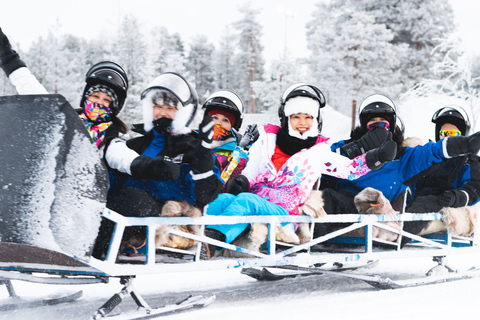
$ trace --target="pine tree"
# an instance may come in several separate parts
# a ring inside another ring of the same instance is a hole
[[[354,0],[333,0],[327,8],[329,19],[322,19],[325,15],[326,6],[319,6],[318,10],[314,12],[314,18],[309,22],[307,36],[311,52],[310,63],[314,78],[327,98],[327,102],[336,109],[348,114],[354,101],[361,100],[371,93],[380,92],[395,96],[398,92],[397,87],[400,82],[399,61],[396,57],[399,51],[405,50],[405,46],[394,47],[391,43],[393,36],[392,32],[383,24],[376,23],[375,18],[369,12],[358,10]],[[354,111],[351,118],[357,118]]]
[[[235,53],[235,34],[233,34],[228,26],[226,26],[220,40],[218,50],[215,51],[214,56],[215,82],[216,86],[215,90],[224,89],[233,89],[235,69],[233,62],[233,56]]]
[[[233,24],[234,29],[238,32],[238,40],[237,44],[238,52],[235,56],[234,61],[235,69],[235,88],[237,88],[239,94],[245,103],[245,111],[254,113],[261,110],[261,105],[256,108],[255,101],[255,93],[252,86],[252,82],[262,80],[264,71],[264,61],[262,56],[263,48],[260,40],[263,32],[260,24],[256,18],[260,11],[251,7],[251,3],[246,3],[239,7],[239,11],[243,14],[243,18]]]
[[[128,99],[127,104],[122,112],[122,119],[128,124],[140,122],[142,118],[142,111],[137,105],[140,100],[140,93],[146,88],[147,84],[150,79],[146,79],[146,70],[147,52],[138,21],[134,16],[125,16],[116,38],[112,54],[116,57],[115,61],[121,65],[127,74],[129,81]],[[133,103],[128,102],[133,100]]]
[[[198,94],[201,101],[205,99],[212,93],[215,88],[214,81],[213,60],[214,46],[210,43],[205,35],[199,35],[193,39],[190,45],[189,54],[188,54],[186,67],[190,76],[189,78],[193,80],[193,84]]]
[[[168,31],[165,27],[157,27],[152,30],[153,40],[150,49],[152,53],[152,60],[154,64],[155,76],[167,71],[176,72],[183,75],[185,71],[185,51],[182,39],[178,33],[170,35]]]
[[[440,40],[446,38],[455,29],[453,10],[448,0],[371,0],[364,3],[364,9],[373,13],[376,22],[385,24],[388,29],[392,30],[394,37],[391,42],[396,46],[402,44],[408,45],[409,49],[403,56],[399,56],[406,89],[425,79],[434,77],[433,66],[444,59],[440,52],[432,54],[433,49],[440,44]]]

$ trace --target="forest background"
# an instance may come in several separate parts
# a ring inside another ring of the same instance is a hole
[[[443,96],[453,99],[470,113],[473,127],[479,118],[480,54],[468,49],[456,24],[451,2],[447,0],[331,0],[316,2],[308,18],[303,21],[306,33],[293,35],[304,40],[306,49],[299,53],[290,45],[295,39],[287,39],[288,24],[295,20],[295,12],[278,7],[277,12],[285,17],[284,23],[278,25],[277,42],[283,42],[283,52],[277,56],[264,49],[264,26],[270,22],[261,19],[265,6],[263,1],[253,2],[243,1],[230,12],[219,12],[211,7],[211,14],[194,21],[177,16],[178,23],[194,30],[198,24],[210,22],[219,16],[240,17],[223,25],[219,21],[220,39],[211,40],[207,34],[198,34],[187,39],[172,26],[162,24],[162,15],[169,12],[158,12],[158,21],[146,23],[142,17],[132,13],[122,14],[116,26],[94,38],[65,32],[61,22],[52,22],[48,32],[33,40],[27,48],[11,37],[12,43],[28,66],[50,93],[62,93],[75,108],[79,102],[84,82],[85,73],[91,65],[102,60],[113,60],[124,67],[130,79],[129,97],[122,118],[129,124],[141,122],[140,94],[152,79],[162,72],[173,71],[185,76],[195,87],[202,103],[215,90],[228,89],[235,91],[244,101],[247,113],[260,113],[275,115],[282,92],[294,82],[308,82],[317,85],[324,93],[330,106],[341,113],[355,118],[355,106],[371,93],[385,93],[393,98],[402,114],[402,102],[414,97]],[[90,26],[95,20],[108,18],[109,12],[99,12],[93,7],[91,16],[85,16],[85,27]],[[16,93],[3,73],[0,77],[0,95]],[[162,1],[157,1],[158,8],[162,8]],[[1,26],[8,35],[8,26]],[[147,11],[155,8],[143,7]],[[303,4],[300,0],[297,7]]]

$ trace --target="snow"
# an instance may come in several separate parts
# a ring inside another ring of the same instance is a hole
[[[171,315],[166,318],[171,320],[184,319],[208,320],[283,319],[301,318],[316,319],[343,319],[350,318],[358,320],[403,319],[413,320],[418,319],[480,319],[478,300],[480,285],[480,278],[476,278],[445,283],[411,288],[391,290],[378,290],[361,281],[328,275],[287,279],[275,282],[259,282],[244,275],[235,269],[139,276],[135,280],[135,286],[148,302],[154,307],[162,304],[162,300],[194,294],[210,293],[217,295],[217,301],[208,307],[188,312]],[[110,283],[78,286],[56,286],[14,281],[17,294],[24,297],[41,297],[47,294],[63,291],[83,290],[83,297],[76,302],[57,306],[9,311],[0,311],[0,319],[16,320],[33,319],[86,319],[110,297],[122,288],[117,279],[111,279]],[[425,140],[433,139],[433,126],[430,122],[430,117],[437,108],[445,105],[443,100],[414,100],[400,102],[398,108],[406,126],[406,135],[419,137]],[[381,274],[394,279],[422,276],[436,264],[429,258],[402,259],[383,260],[371,269],[357,270],[368,274]],[[324,125],[323,133],[334,141],[348,137],[351,120],[328,106],[322,110]],[[447,263],[459,270],[466,270],[473,266],[480,266],[480,254],[447,257]],[[0,286],[0,297],[8,296],[6,289]],[[276,116],[266,115],[265,119],[261,117],[255,118],[259,121]],[[247,117],[245,122],[252,121]]]
[[[476,278],[445,283],[411,288],[391,290],[378,290],[361,281],[325,275],[282,280],[274,282],[260,282],[240,274],[239,270],[217,270],[213,271],[193,272],[136,277],[135,286],[151,306],[158,306],[162,304],[160,298],[185,297],[190,294],[213,293],[217,295],[217,300],[211,305],[205,308],[169,316],[165,318],[170,320],[185,319],[207,320],[218,319],[240,320],[249,319],[290,319],[298,317],[313,319],[343,319],[347,318],[375,320],[388,319],[478,319],[480,316],[477,304],[480,285],[480,278]],[[82,308],[82,317],[75,319],[86,319],[112,295],[122,288],[113,278],[111,283],[85,286],[70,286],[69,290],[84,290],[83,296],[78,302],[62,307],[42,307],[40,312],[34,309],[24,309],[9,313],[0,312],[0,319],[18,320],[33,316],[36,319],[57,319],[61,312],[66,313],[67,317]],[[397,279],[403,275],[420,276],[435,265],[429,258],[383,260],[375,267],[358,272],[385,274],[393,279]],[[15,282],[16,290],[19,295],[35,296],[42,292],[58,292],[59,287]],[[451,264],[462,271],[480,262],[480,256],[453,256],[447,260]],[[127,296],[126,301],[131,302],[131,298]]]

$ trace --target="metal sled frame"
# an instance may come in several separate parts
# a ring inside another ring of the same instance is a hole
[[[480,251],[478,237],[456,237],[447,233],[439,239],[432,239],[428,236],[419,236],[382,224],[387,222],[442,220],[442,213],[425,213],[419,214],[407,213],[392,215],[366,215],[352,214],[332,215],[314,220],[308,216],[245,216],[241,217],[203,216],[198,218],[176,217],[135,218],[122,216],[110,210],[106,210],[104,216],[117,224],[105,262],[92,258],[90,262],[91,266],[112,276],[120,276],[201,270],[269,266],[300,265],[331,262],[364,261],[394,258],[421,257],[431,256],[432,257]],[[202,225],[236,224],[239,223],[262,223],[268,226],[269,234],[266,250],[259,252],[255,252],[203,236],[199,236],[173,229],[170,233],[198,241],[197,245],[189,250],[182,250],[167,248],[161,248],[163,252],[181,253],[192,257],[190,259],[162,260],[162,254],[157,254],[155,246],[155,229],[161,225]],[[299,245],[286,245],[275,240],[275,227],[282,222],[309,223],[311,227],[318,223],[348,223],[348,226]],[[128,263],[128,259],[117,261],[122,237],[124,229],[130,226],[143,226],[147,228],[146,254],[136,259],[134,264]],[[253,258],[213,258],[209,260],[202,260],[200,254],[202,242],[249,254]],[[352,231],[363,227],[365,231],[365,238],[348,238],[350,243],[356,243],[359,248],[333,252],[318,247],[324,244],[341,240],[343,236]],[[372,237],[373,227],[384,229],[401,235],[397,241],[389,244],[391,248],[378,248],[375,244],[377,240]],[[400,240],[403,235],[412,239],[416,242],[400,250]],[[139,260],[144,262],[139,265]]]

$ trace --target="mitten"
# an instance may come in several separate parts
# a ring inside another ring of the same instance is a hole
[[[201,141],[201,146],[202,146],[207,149],[213,149],[212,143],[213,141],[213,128],[214,124],[213,120],[211,116],[207,114],[206,113],[199,127],[199,138]]]
[[[387,162],[391,161],[395,158],[397,149],[397,145],[392,139],[391,141],[392,135],[390,132],[386,141],[379,147],[375,149],[371,150],[366,153],[366,163],[368,167],[372,170],[377,170],[381,168]]]
[[[130,168],[132,177],[139,179],[148,179],[164,181],[171,180],[175,180],[179,177],[180,171],[179,166],[169,161],[166,161],[163,156],[157,156],[156,158],[152,158],[145,156],[141,155],[134,159],[131,164]]]
[[[243,136],[238,143],[238,147],[244,148],[254,143],[259,137],[259,132],[257,127],[257,123],[252,125],[248,125]]]
[[[448,137],[446,142],[446,146],[447,152],[450,157],[456,157],[462,155],[468,154],[468,153],[476,155],[480,149],[480,132],[475,133],[469,136],[458,136]]]
[[[239,175],[229,180],[226,187],[226,192],[235,195],[237,195],[242,192],[247,192],[249,189],[250,185],[248,180],[245,176],[241,175]]]
[[[468,205],[468,202],[467,197],[465,192],[457,190],[449,190],[444,192],[438,196],[438,202],[441,206],[446,207],[460,207]]]
[[[13,50],[9,41],[6,36],[0,28],[0,65],[7,77],[14,71],[22,67],[26,67],[25,63],[21,60],[18,54]]]
[[[389,131],[383,128],[377,128],[377,129],[369,131],[359,139],[354,141],[347,144],[341,148],[342,154],[346,155],[348,158],[352,159],[365,153],[375,148],[379,147],[386,141]]]

